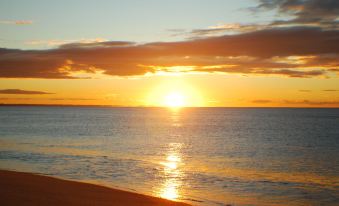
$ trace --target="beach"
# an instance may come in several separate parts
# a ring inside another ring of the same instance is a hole
[[[119,190],[97,185],[86,183],[59,179],[51,177],[28,173],[0,170],[0,195],[0,205],[50,205],[48,206],[59,205],[69,206],[72,205],[94,205],[107,206],[111,205],[118,206],[184,206],[189,206],[188,204],[176,202],[126,191]]]

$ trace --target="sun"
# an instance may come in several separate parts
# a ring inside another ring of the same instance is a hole
[[[204,105],[204,102],[199,90],[189,83],[182,80],[174,79],[168,79],[156,85],[150,90],[147,93],[145,100],[146,106],[165,107],[173,108],[190,107],[200,107]]]
[[[184,107],[186,104],[186,98],[184,94],[177,91],[175,91],[168,93],[164,98],[164,105],[168,107]]]

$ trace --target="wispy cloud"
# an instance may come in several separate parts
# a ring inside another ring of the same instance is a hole
[[[83,38],[84,39],[76,40],[61,40],[56,39],[48,40],[36,40],[26,41],[25,44],[30,45],[42,45],[51,46],[53,47],[68,44],[85,44],[94,43],[103,42],[107,41],[107,39],[101,38],[91,38],[87,39]]]
[[[24,97],[26,98],[21,97],[17,98],[18,97],[0,97],[0,100],[42,100],[59,101],[88,101],[97,100],[99,99],[89,98],[34,98]]]
[[[212,26],[210,26],[207,28],[188,30],[190,31],[184,30],[179,30],[173,29],[168,31],[172,32],[172,36],[184,36],[188,38],[189,39],[195,39],[214,36],[218,36],[228,34],[236,34],[240,33],[251,32],[265,29],[274,28],[268,24],[250,24],[230,23],[226,23],[224,24],[220,24]]]
[[[312,91],[310,90],[297,90],[300,92],[306,92],[307,93]]]
[[[16,25],[26,25],[33,24],[33,21],[31,20],[0,20],[0,24]]]
[[[98,99],[90,98],[50,98],[47,100],[58,101],[85,101],[96,100]]]
[[[40,91],[32,91],[28,90],[14,89],[2,89],[4,90],[0,90],[0,94],[18,94],[33,95],[51,94],[55,94],[53,93],[46,92]]]
[[[326,90],[322,90],[320,91],[327,92],[339,92],[339,90],[333,89],[324,89]],[[310,90],[297,90],[300,92],[313,92]]]
[[[257,100],[250,101],[253,103],[258,104],[265,104],[273,102],[271,101],[273,100],[259,99]]]
[[[300,100],[302,101],[298,100],[294,101],[289,100],[285,100],[282,102],[286,104],[297,105],[304,105],[319,106],[330,105],[339,106],[339,101],[322,101],[306,100]]]
[[[339,106],[339,100],[327,101],[308,100],[307,99],[303,100],[277,100],[263,99],[259,99],[257,100],[253,100],[249,102],[259,105],[265,105],[271,103],[275,105],[285,105],[298,106],[302,105],[307,106],[332,106],[336,107]]]
[[[327,89],[322,91],[329,92],[339,92],[339,90],[333,89]]]

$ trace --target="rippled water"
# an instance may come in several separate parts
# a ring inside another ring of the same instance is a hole
[[[184,108],[180,109],[152,108],[107,108],[85,107],[15,107],[1,106],[0,111],[0,168],[41,173],[71,179],[92,182],[199,205],[339,205],[339,109],[275,109],[221,108]]]

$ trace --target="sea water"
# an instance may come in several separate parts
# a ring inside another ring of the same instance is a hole
[[[288,205],[297,206],[310,205],[315,206],[324,205],[333,206],[339,204],[339,109],[253,108],[128,108],[93,107],[0,106],[0,168],[5,169],[38,173],[68,179],[95,183],[117,188],[189,203],[193,205]]]

